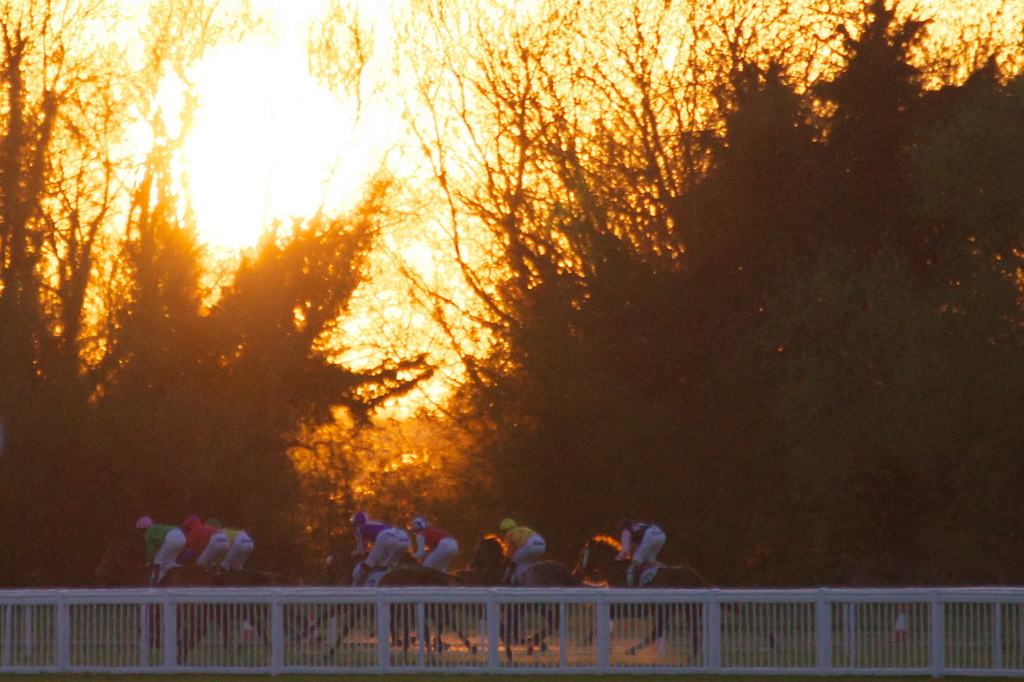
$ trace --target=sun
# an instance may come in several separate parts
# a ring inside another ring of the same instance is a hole
[[[354,105],[338,98],[309,74],[305,45],[306,30],[321,2],[262,2],[279,26],[274,37],[260,36],[212,51],[191,75],[200,99],[194,125],[183,152],[184,168],[201,239],[206,243],[240,248],[254,244],[272,220],[313,215],[318,209],[339,210],[354,202],[361,185],[377,167],[390,142],[390,118],[386,115],[358,116]]]

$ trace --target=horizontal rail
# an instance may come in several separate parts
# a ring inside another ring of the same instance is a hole
[[[938,588],[681,589],[521,588],[425,588],[262,587],[258,588],[177,588],[0,590],[0,672],[242,672],[265,673],[496,672],[513,673],[588,672],[777,674],[1024,675],[1024,588],[988,587]]]

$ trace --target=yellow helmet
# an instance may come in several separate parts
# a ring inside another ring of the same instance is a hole
[[[505,518],[501,523],[499,527],[500,531],[504,532],[516,527],[517,525],[514,519],[510,518]]]

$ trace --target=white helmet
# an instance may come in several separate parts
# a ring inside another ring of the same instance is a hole
[[[429,526],[428,521],[424,517],[420,516],[415,518],[412,524],[412,530],[417,531],[423,530]]]

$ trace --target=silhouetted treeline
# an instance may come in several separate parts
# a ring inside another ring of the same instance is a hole
[[[167,111],[155,102],[171,71],[182,74],[219,40],[237,28],[235,19],[204,3],[152,2],[143,63],[129,61],[117,44],[118,5],[32,0],[0,8],[0,306],[0,543],[0,585],[86,585],[107,544],[130,533],[141,515],[177,525],[192,513],[249,530],[262,551],[254,566],[294,574],[303,566],[304,524],[297,511],[299,484],[288,450],[301,430],[333,421],[333,409],[345,409],[359,423],[386,396],[401,393],[430,370],[421,358],[398,358],[358,370],[339,365],[319,342],[345,312],[364,275],[364,260],[385,217],[389,182],[370,181],[363,201],[345,217],[316,216],[272,229],[212,288],[204,274],[211,261],[199,244],[193,215],[184,200],[175,164],[198,101],[187,80],[181,112]],[[139,160],[130,156],[132,125],[151,131],[151,146]]]
[[[468,354],[463,416],[490,424],[500,511],[541,531],[554,555],[571,562],[587,533],[612,531],[621,516],[660,522],[670,537],[662,558],[690,564],[719,584],[950,583],[1018,582],[1024,578],[1022,432],[1024,401],[1020,261],[1024,222],[1024,85],[1017,44],[977,56],[965,41],[952,55],[921,49],[928,23],[875,1],[833,20],[829,70],[799,50],[823,49],[810,24],[800,39],[758,51],[755,37],[774,32],[752,16],[718,15],[701,24],[678,21],[668,3],[626,3],[594,43],[572,32],[594,6],[569,2],[543,24],[508,21],[500,35],[482,19],[445,45],[460,92],[484,92],[486,116],[460,119],[466,130],[505,125],[498,143],[479,135],[476,174],[452,191],[454,161],[445,176],[451,204],[488,228],[502,249],[503,281],[473,280],[498,342],[485,360]],[[673,80],[664,55],[691,63],[690,80]],[[557,76],[567,63],[577,66],[571,85]],[[434,121],[453,120],[439,99]],[[693,44],[670,37],[693,28]],[[584,62],[589,45],[606,59]],[[440,12],[430,27],[445,36]]]
[[[477,478],[463,485],[444,477],[445,494],[427,503],[432,461],[401,482],[402,447],[391,452],[395,466],[370,477],[373,494],[331,489],[375,446],[372,438],[337,449],[340,469],[313,484],[337,525],[359,504],[424,514],[460,534],[465,550],[509,515],[545,534],[552,556],[571,562],[589,533],[609,532],[623,515],[656,521],[669,533],[662,559],[690,564],[717,584],[986,583],[1021,581],[1024,397],[1020,260],[1024,230],[1024,78],[1021,45],[972,42],[950,53],[924,41],[930,24],[875,1],[858,8],[821,6],[792,14],[785,5],[560,1],[526,16],[498,2],[489,11],[449,13],[452,3],[417,4],[405,40],[408,114],[434,170],[473,303],[437,290],[435,318],[463,354],[467,381],[448,406],[453,448],[466,448]],[[177,125],[154,104],[164,68],[198,61],[212,21],[189,16],[167,0],[152,35],[175,35],[192,47],[153,39],[146,67],[136,74],[54,13],[7,10],[0,23],[0,412],[5,434],[0,474],[0,585],[83,584],[108,539],[145,514],[173,523],[197,512],[252,531],[261,567],[287,573],[304,568],[309,502],[287,451],[304,441],[342,409],[364,423],[387,397],[401,394],[431,371],[424,356],[392,359],[369,371],[347,370],[321,342],[346,314],[381,226],[391,219],[386,183],[375,183],[351,216],[309,218],[270,232],[214,289],[174,169],[196,102],[189,91]],[[143,159],[124,158],[125,131],[140,121],[152,131],[152,149]]]

